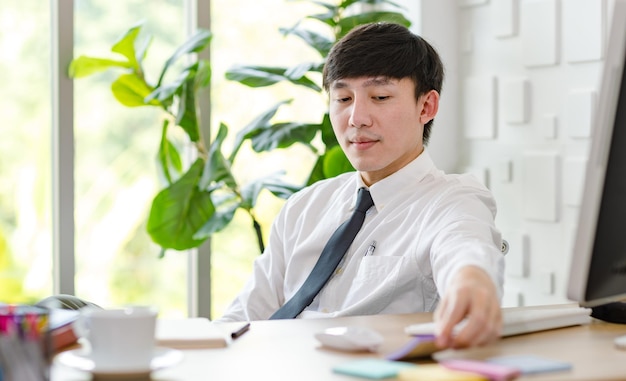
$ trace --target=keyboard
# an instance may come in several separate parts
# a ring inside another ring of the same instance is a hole
[[[572,307],[547,308],[520,308],[502,309],[503,324],[502,337],[505,337],[530,333],[547,330],[587,324],[591,322],[591,309],[576,306]],[[435,323],[425,323],[413,324],[405,327],[405,332],[410,335],[420,335],[435,334]],[[461,321],[453,330],[457,332],[463,328],[465,321]]]

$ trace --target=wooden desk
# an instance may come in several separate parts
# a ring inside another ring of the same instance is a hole
[[[152,380],[171,381],[205,380],[218,381],[259,380],[295,380],[299,381],[358,380],[355,378],[332,373],[331,367],[353,359],[368,357],[379,357],[396,349],[410,339],[403,331],[408,324],[431,321],[431,314],[420,314],[367,316],[324,319],[267,321],[252,322],[249,332],[231,342],[227,348],[184,351],[185,357],[177,366],[152,373]],[[485,359],[489,357],[516,354],[533,354],[574,364],[571,371],[528,376],[518,380],[626,380],[626,351],[615,348],[613,338],[620,335],[626,335],[626,326],[594,321],[591,325],[565,328],[506,338],[494,344],[479,348],[458,351],[448,350],[435,354],[434,359],[455,358]],[[314,337],[315,333],[327,328],[347,325],[364,326],[377,329],[386,339],[378,354],[370,353],[346,353],[323,348]],[[54,364],[51,381],[80,381],[91,379],[89,374]],[[221,324],[225,332],[230,332],[241,324]],[[416,363],[431,362],[431,360],[421,360]]]

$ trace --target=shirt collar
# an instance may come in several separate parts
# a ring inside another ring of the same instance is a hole
[[[425,178],[428,174],[438,170],[435,166],[426,148],[419,156],[402,168],[389,176],[377,182],[370,187],[366,186],[358,171],[356,176],[354,196],[350,208],[352,210],[356,207],[357,193],[359,188],[364,187],[369,189],[374,203],[375,208],[379,211],[395,197],[397,190],[410,186],[415,186]]]

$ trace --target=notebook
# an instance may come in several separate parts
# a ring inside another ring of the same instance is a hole
[[[560,328],[577,325],[589,324],[591,320],[591,309],[577,306],[573,307],[521,309],[521,308],[502,309],[503,324],[502,337],[531,333],[546,330]],[[410,335],[435,334],[435,324],[431,322],[410,325],[405,328],[405,332]],[[465,322],[461,322],[455,328],[455,330],[461,330]]]
[[[218,348],[227,346],[227,342],[225,334],[219,328],[219,327],[206,318],[196,318],[174,319],[161,318],[157,319],[156,334],[157,345],[170,348],[183,349]]]

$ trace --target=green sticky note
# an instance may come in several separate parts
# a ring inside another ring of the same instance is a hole
[[[341,374],[372,379],[381,379],[395,377],[401,369],[405,369],[409,367],[415,367],[415,365],[410,363],[386,360],[382,359],[373,359],[363,359],[355,360],[335,366],[333,372]]]

